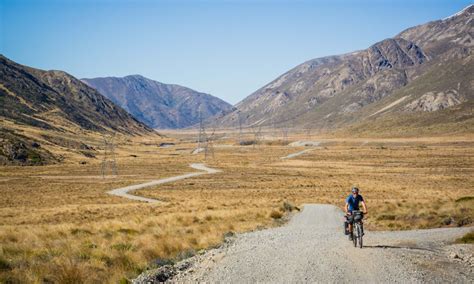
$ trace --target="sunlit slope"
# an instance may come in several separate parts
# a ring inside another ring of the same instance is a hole
[[[0,136],[0,163],[18,162],[22,164],[35,164],[48,162],[50,155],[41,149],[41,144],[36,142],[39,135],[51,144],[56,144],[67,148],[74,143],[74,135],[89,133],[117,133],[125,135],[140,135],[152,133],[152,130],[136,120],[129,114],[93,89],[74,77],[62,71],[43,71],[18,64],[0,55],[0,126],[2,130]],[[56,142],[66,136],[72,136],[72,142],[61,143]],[[59,136],[55,141],[46,137]]]
[[[294,68],[258,90],[236,105],[237,110],[220,118],[221,126],[238,126],[239,116],[244,125],[259,125],[264,127],[305,128],[330,131],[347,128],[355,130],[354,125],[366,121],[373,121],[388,116],[387,121],[391,120],[390,115],[422,120],[418,126],[453,123],[463,131],[473,131],[455,119],[456,115],[450,115],[471,104],[473,91],[472,74],[472,48],[474,44],[472,37],[472,30],[474,6],[471,5],[459,13],[451,17],[410,28],[392,38],[378,42],[366,49],[346,54],[326,57],[310,60]],[[451,133],[452,127],[446,128],[441,126],[429,128],[438,134],[443,128]],[[379,127],[395,127],[404,126],[396,123]],[[393,132],[405,131],[403,127]],[[408,125],[417,126],[412,123]]]

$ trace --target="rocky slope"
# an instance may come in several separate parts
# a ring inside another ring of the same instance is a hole
[[[51,159],[51,155],[39,147],[39,144],[30,139],[24,129],[28,128],[30,132],[53,132],[73,135],[83,131],[106,133],[120,133],[130,135],[150,134],[152,130],[135,119],[125,111],[103,96],[95,90],[67,73],[60,71],[44,71],[17,64],[0,54],[0,127],[2,131],[0,138],[0,163],[41,164]]]
[[[101,93],[126,110],[135,117],[142,122],[153,128],[169,129],[172,128],[184,128],[195,124],[199,122],[201,112],[203,119],[231,110],[232,106],[220,99],[207,94],[198,92],[188,88],[177,85],[165,84],[149,79],[139,75],[132,75],[121,78],[111,77],[87,79],[83,79],[87,84],[95,88]]]
[[[393,38],[384,40],[373,45],[367,49],[347,54],[314,59],[301,64],[260,89],[236,105],[236,110],[220,118],[222,126],[236,126],[239,118],[247,125],[259,125],[271,127],[307,127],[321,129],[342,128],[365,121],[373,122],[375,117],[383,117],[390,113],[414,115],[415,120],[427,113],[442,111],[456,107],[464,111],[472,103],[474,90],[472,75],[473,19],[474,6],[471,5],[459,13],[446,19],[432,22],[408,29]],[[441,72],[447,74],[436,81],[431,81],[437,72]],[[393,109],[392,104],[401,107]],[[430,121],[436,124],[444,121]],[[453,72],[458,75],[453,79]]]

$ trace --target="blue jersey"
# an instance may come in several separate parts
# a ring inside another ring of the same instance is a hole
[[[359,203],[364,201],[363,197],[361,195],[357,195],[355,198],[352,194],[347,197],[346,202],[348,205],[348,211],[359,210]]]

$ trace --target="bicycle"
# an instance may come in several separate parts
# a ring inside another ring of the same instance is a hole
[[[363,216],[364,215],[362,211],[358,210],[356,210],[352,211],[352,213],[353,218],[352,219],[352,232],[349,232],[349,240],[352,240],[354,244],[354,247],[357,247],[358,244],[361,249],[363,246],[363,234],[364,236],[363,229],[362,225],[363,226],[362,222]],[[348,217],[347,215],[346,218]]]

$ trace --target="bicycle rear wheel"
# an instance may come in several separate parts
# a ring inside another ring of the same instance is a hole
[[[354,247],[357,247],[357,242],[359,235],[358,237],[357,223],[354,223],[353,226],[352,235],[353,233],[353,241]]]

